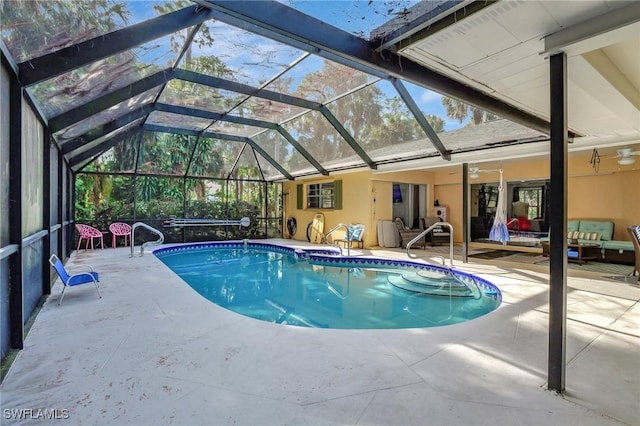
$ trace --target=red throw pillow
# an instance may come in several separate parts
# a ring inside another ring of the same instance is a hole
[[[531,223],[527,218],[523,217],[518,217],[518,229],[522,231],[526,231],[530,230],[531,226]]]

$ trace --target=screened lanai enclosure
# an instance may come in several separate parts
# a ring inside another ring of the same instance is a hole
[[[0,3],[2,42],[0,152],[0,228],[2,328],[2,359],[12,347],[21,349],[27,320],[44,295],[50,293],[51,273],[47,260],[52,253],[66,259],[78,243],[74,225],[85,222],[106,232],[109,223],[143,221],[159,229],[167,218],[252,219],[249,227],[226,226],[164,229],[167,242],[276,237],[283,236],[283,181],[359,169],[375,170],[379,165],[432,157],[448,161],[453,153],[548,140],[548,122],[401,57],[382,43],[418,24],[451,13],[469,13],[487,2],[407,1],[353,2],[269,1],[264,2],[77,0],[60,1],[4,0]]]
[[[164,216],[192,217],[251,216],[251,237],[280,235],[282,220],[279,185],[266,183],[357,167],[375,167],[378,163],[440,155],[478,145],[478,139],[446,141],[445,117],[435,115],[418,104],[430,95],[419,85],[331,52],[319,51],[312,43],[278,35],[277,28],[260,28],[235,16],[235,5],[200,2],[103,1],[79,2],[3,2],[3,43],[20,75],[20,83],[47,123],[48,133],[77,177],[75,219],[102,227],[117,219],[159,221]],[[279,17],[294,13],[301,24],[313,20],[289,9],[287,1],[274,6],[264,2],[271,26],[283,22]],[[348,27],[384,5],[362,3],[341,19]],[[379,24],[396,14],[406,13],[413,2],[385,2],[387,7]],[[516,141],[545,139],[541,134],[522,127],[515,134]],[[379,39],[395,27],[376,28],[367,18],[368,33]],[[513,128],[505,135],[494,135],[486,144],[514,141]],[[485,121],[496,116],[476,108],[474,119]],[[465,110],[469,107],[449,97],[449,108]],[[215,238],[219,232],[203,232],[193,238]],[[340,46],[358,39],[343,33]]]

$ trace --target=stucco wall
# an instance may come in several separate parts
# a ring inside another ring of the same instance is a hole
[[[364,242],[365,247],[377,247],[377,221],[382,220],[392,220],[392,182],[399,182],[421,184],[426,184],[429,189],[433,173],[421,171],[417,171],[387,174],[377,174],[367,171],[358,172],[339,174],[328,177],[298,180],[284,183],[284,192],[289,194],[286,198],[286,209],[285,220],[289,217],[295,217],[297,222],[297,231],[292,238],[299,240],[306,240],[306,230],[314,215],[319,212],[323,213],[325,220],[325,232],[340,223],[361,223],[365,225]],[[330,182],[336,180],[343,180],[343,208],[339,210],[308,209],[303,205],[303,209],[297,209],[296,202],[296,186],[301,183],[305,184],[326,182]],[[433,205],[432,195],[428,192],[427,205]]]
[[[375,240],[375,230],[372,230],[370,224],[372,220],[372,194],[369,172],[356,172],[332,176],[284,183],[284,192],[289,194],[286,198],[286,219],[290,217],[296,218],[297,224],[297,230],[292,239],[301,240],[307,240],[306,232],[308,224],[313,221],[313,216],[317,213],[323,213],[325,221],[325,232],[340,223],[350,224],[355,223],[361,223],[365,224],[364,240],[366,245],[372,244],[372,236]],[[331,182],[337,180],[343,180],[343,208],[339,210],[327,209],[306,208],[303,202],[303,209],[297,209],[296,186],[301,183],[305,184]]]
[[[618,165],[615,158],[603,158],[597,173],[590,163],[591,151],[580,155],[573,155],[568,162],[567,201],[568,219],[583,219],[610,220],[615,222],[614,239],[630,241],[630,237],[626,229],[629,225],[640,223],[640,163],[625,167]],[[450,221],[455,229],[461,229],[462,221],[462,167],[457,171],[442,171],[434,174],[435,193],[441,204],[450,206],[451,217]],[[525,159],[502,164],[504,182],[535,179],[548,179],[550,175],[548,159]],[[479,178],[469,181],[473,183],[495,182],[499,181],[499,173],[481,173]],[[498,170],[501,164],[481,164],[482,170]],[[455,234],[455,242],[462,242],[462,236],[460,231]]]
[[[303,179],[285,183],[285,192],[289,192],[286,217],[295,216],[299,226],[294,239],[306,240],[306,227],[318,209],[296,209],[296,185],[300,183],[313,183],[341,179],[343,183],[343,210],[324,210],[326,231],[338,223],[363,223],[366,227],[364,240],[366,248],[377,246],[376,224],[378,220],[392,220],[392,182],[427,184],[427,211],[424,216],[431,216],[434,200],[449,208],[449,222],[454,226],[454,241],[462,243],[462,166],[437,172],[423,171],[380,173],[372,171],[361,171],[314,179]],[[614,158],[602,159],[598,174],[589,163],[591,152],[572,157],[569,162],[568,197],[568,219],[590,219],[611,220],[615,222],[614,240],[631,240],[625,227],[640,223],[640,168],[638,163],[632,166],[619,166]],[[511,161],[503,166],[505,181],[549,179],[549,159],[524,159]],[[471,183],[495,182],[499,180],[499,173],[482,173],[478,179],[472,179]],[[482,169],[499,169],[501,164],[482,164]]]

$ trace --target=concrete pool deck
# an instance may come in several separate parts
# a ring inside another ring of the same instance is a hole
[[[2,424],[25,424],[18,414],[33,418],[39,414],[59,415],[56,424],[219,425],[356,425],[639,425],[640,420],[640,287],[635,280],[615,281],[594,273],[570,272],[568,300],[566,392],[562,396],[546,389],[548,333],[548,267],[473,259],[468,265],[456,260],[455,267],[484,277],[499,286],[504,295],[500,309],[467,323],[436,328],[387,330],[338,330],[292,327],[257,321],[220,308],[200,296],[150,253],[129,259],[129,248],[74,252],[66,266],[71,271],[90,263],[101,275],[101,300],[91,286],[69,289],[61,306],[57,305],[62,287],[57,281],[1,386]],[[407,259],[405,251],[397,249],[353,250],[352,254]],[[266,240],[275,243],[306,243],[289,240]],[[415,254],[429,256],[435,253],[418,249]],[[43,420],[33,420],[27,424],[42,424]]]

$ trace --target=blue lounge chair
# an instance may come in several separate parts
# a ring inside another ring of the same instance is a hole
[[[50,263],[56,271],[63,284],[63,288],[58,305],[60,305],[64,296],[64,293],[67,287],[90,283],[94,283],[96,290],[98,293],[99,298],[101,298],[97,283],[99,282],[99,277],[98,273],[92,270],[88,272],[81,272],[73,275],[69,275],[60,259],[55,254],[50,257],[49,261]]]

